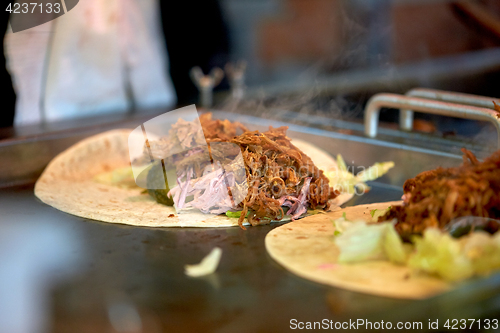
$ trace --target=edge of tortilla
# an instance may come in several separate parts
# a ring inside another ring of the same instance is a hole
[[[370,209],[385,209],[392,205],[400,205],[401,201],[388,202],[348,207],[331,213],[316,215],[292,222],[274,229],[266,235],[265,242],[266,250],[272,258],[289,271],[303,278],[316,282],[353,291],[387,297],[406,299],[424,299],[444,292],[450,289],[452,285],[439,278],[424,274],[418,274],[412,271],[406,266],[396,265],[386,261],[373,261],[351,264],[339,264],[337,260],[339,252],[333,241],[334,227],[332,221],[346,213],[347,219],[352,220],[362,219],[366,221],[371,221]]]
[[[130,189],[94,182],[94,177],[99,174],[130,165],[128,149],[128,137],[131,131],[127,129],[120,129],[106,132],[85,139],[69,148],[54,158],[48,165],[35,185],[35,195],[43,202],[61,211],[84,218],[107,222],[149,227],[221,227],[238,226],[237,219],[221,215],[210,215],[199,213],[191,213],[188,218],[179,218],[174,208],[157,203],[146,194],[141,195],[139,189]],[[307,155],[317,157],[321,162],[321,167],[336,168],[336,161],[325,152],[303,141],[294,140]],[[332,208],[340,205],[352,197],[348,195],[336,199],[333,203]]]

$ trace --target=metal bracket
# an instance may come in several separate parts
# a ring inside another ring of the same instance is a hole
[[[227,63],[225,67],[225,72],[230,84],[231,94],[234,99],[242,99],[244,95],[245,83],[244,85],[245,78],[245,74],[247,66],[247,62],[245,60],[241,60],[235,63]]]
[[[223,70],[217,67],[213,68],[209,74],[205,75],[200,67],[196,66],[191,69],[190,74],[191,79],[198,89],[200,93],[200,103],[202,107],[209,108],[213,105],[213,90],[221,81],[224,76]]]

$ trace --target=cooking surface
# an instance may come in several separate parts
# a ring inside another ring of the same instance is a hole
[[[290,330],[290,320],[307,321],[363,319],[374,321],[420,321],[425,329],[429,319],[478,318],[499,318],[500,309],[500,275],[468,282],[455,291],[423,301],[413,301],[384,298],[352,292],[307,281],[285,270],[267,255],[264,244],[266,234],[281,223],[249,228],[245,231],[238,228],[144,228],[93,221],[66,214],[42,203],[33,195],[33,184],[0,188],[0,246],[0,260],[6,273],[1,275],[0,292],[4,304],[2,320],[30,310],[33,318],[48,319],[52,332],[159,332],[166,331],[187,332],[274,332]],[[367,204],[374,202],[398,200],[402,194],[401,186],[405,180],[424,170],[438,166],[455,166],[462,162],[458,144],[445,142],[439,147],[412,147],[411,139],[396,137],[388,141],[369,139],[360,135],[349,135],[314,123],[313,118],[290,126],[289,137],[306,140],[333,155],[342,154],[353,171],[361,171],[353,167],[369,166],[376,162],[393,160],[396,165],[388,174],[373,184],[370,192],[362,196],[355,196],[347,205]],[[13,161],[0,177],[10,181],[15,174],[24,182],[37,177],[47,162],[62,150],[86,136],[111,128],[135,127],[141,122],[137,121],[53,136],[20,140],[0,147],[0,157]],[[184,273],[184,265],[198,263],[216,245],[223,249],[222,260],[215,274],[202,278],[188,278]],[[266,119],[263,127],[261,118],[221,113],[215,117],[241,121],[253,129],[264,129],[269,125],[275,126],[288,125],[278,120]]]
[[[48,300],[49,317],[55,332],[69,331],[74,332],[99,331],[110,328],[117,313],[133,323],[135,317],[145,332],[154,332],[172,328],[176,331],[235,332],[272,332],[289,330],[291,318],[303,321],[320,321],[325,318],[336,321],[360,318],[389,321],[418,320],[426,323],[429,318],[466,317],[488,317],[499,312],[498,297],[493,296],[500,291],[500,276],[473,283],[456,291],[424,301],[411,301],[383,298],[351,292],[310,282],[288,272],[272,260],[265,251],[264,238],[269,231],[282,224],[252,227],[245,231],[238,228],[143,228],[88,220],[63,213],[40,202],[33,194],[33,185],[0,190],[0,209],[4,214],[1,219],[2,230],[15,226],[25,230],[12,239],[20,246],[32,249],[31,258],[38,258],[39,268],[30,278],[47,280],[39,285]],[[197,263],[216,245],[223,249],[222,259],[216,274],[203,278],[189,278],[183,274],[183,265]],[[370,203],[381,197],[388,201],[400,199],[401,191],[390,186],[375,183],[370,193],[353,199],[349,204]],[[69,257],[60,259],[60,263],[43,264],[49,251],[66,252]],[[44,243],[39,241],[52,233],[51,241]],[[13,258],[28,260],[13,251]],[[44,276],[51,276],[50,282]]]

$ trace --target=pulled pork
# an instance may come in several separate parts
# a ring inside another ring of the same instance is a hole
[[[285,216],[282,206],[289,207],[287,214],[294,220],[307,211],[307,204],[313,209],[320,208],[328,209],[329,205],[328,200],[338,195],[329,185],[329,179],[314,164],[310,158],[293,145],[286,135],[287,127],[274,128],[270,127],[269,131],[261,133],[257,131],[251,132],[246,132],[230,141],[240,146],[245,164],[248,185],[249,189],[248,194],[242,203],[243,210],[238,223],[243,228],[242,223],[244,218],[249,210],[248,221],[253,225],[266,224],[273,220],[280,220]]]
[[[452,219],[464,216],[476,216],[500,219],[500,149],[480,163],[472,153],[464,148],[462,149],[464,162],[462,166],[454,168],[439,168],[421,173],[414,178],[407,180],[404,184],[403,206],[393,206],[384,216],[379,217],[379,222],[386,221],[397,217],[396,229],[403,239],[408,240],[412,234],[422,234],[426,228],[431,227],[443,228],[449,224]]]
[[[185,160],[194,159],[197,154],[184,157],[183,161],[177,161],[178,170],[181,165],[182,174],[179,174],[178,185],[168,193],[174,197],[174,201],[178,207],[182,208],[182,206],[199,208],[202,212],[221,213],[229,209],[242,211],[238,222],[241,228],[246,229],[242,224],[248,213],[248,221],[253,225],[267,224],[273,220],[281,220],[285,215],[290,215],[293,221],[306,212],[308,207],[312,209],[329,207],[328,201],[339,194],[330,187],[328,178],[317,168],[311,159],[291,143],[290,139],[286,136],[287,127],[273,128],[271,126],[268,132],[249,131],[242,124],[226,120],[214,120],[209,112],[199,117],[208,146],[211,160],[226,162],[241,152],[245,166],[246,196],[237,202],[237,205],[231,207],[236,198],[221,196],[222,192],[232,195],[229,187],[237,185],[234,179],[238,177],[226,168],[210,171],[210,166],[197,166],[193,169]],[[217,148],[217,143],[229,143],[237,150],[231,153],[231,147]],[[183,200],[192,195],[195,199],[185,204]],[[223,161],[216,156],[223,155],[226,161]],[[288,207],[286,214],[282,207]],[[222,191],[225,186],[229,191]],[[225,176],[227,182],[222,181]],[[220,155],[222,148],[225,151]]]
[[[200,123],[203,129],[204,134],[207,141],[215,140],[224,141],[229,141],[235,137],[240,133],[247,132],[248,130],[245,126],[238,122],[231,122],[226,119],[224,120],[212,119],[212,113],[205,113],[200,115]]]

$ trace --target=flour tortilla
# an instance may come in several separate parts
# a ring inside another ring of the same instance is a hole
[[[237,219],[224,216],[189,212],[188,218],[179,219],[174,208],[159,204],[147,194],[141,194],[142,189],[132,188],[123,188],[111,185],[99,183],[94,180],[95,176],[115,169],[129,166],[128,137],[131,131],[127,129],[106,132],[86,139],[69,148],[51,161],[35,185],[35,195],[45,203],[57,209],[70,214],[86,218],[107,222],[149,227],[217,227],[238,226]],[[328,170],[337,168],[335,160],[325,152],[305,142],[293,140],[294,144],[312,158],[320,169]],[[332,201],[332,207],[336,207],[349,200],[353,195],[343,194]]]
[[[385,209],[390,206],[399,205],[401,201],[356,206],[339,209],[331,213],[316,215],[292,222],[274,229],[266,236],[265,243],[266,248],[271,257],[288,270],[308,280],[354,291],[394,298],[411,299],[423,299],[446,291],[452,288],[450,284],[438,278],[423,274],[416,274],[407,267],[393,264],[387,261],[375,261],[352,264],[337,264],[339,250],[333,242],[334,227],[332,221],[340,217],[345,213],[348,220],[360,220],[371,221],[370,209]]]

